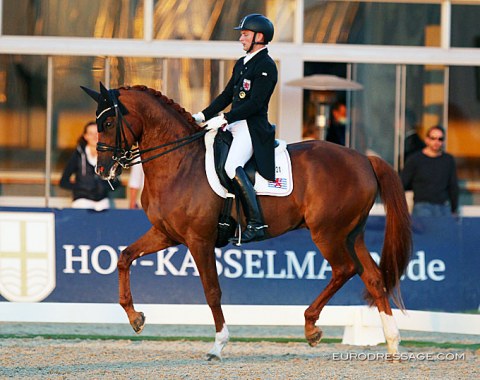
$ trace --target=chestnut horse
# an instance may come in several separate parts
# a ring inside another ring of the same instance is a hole
[[[319,140],[288,144],[293,172],[294,190],[286,197],[259,196],[259,200],[268,229],[268,239],[296,229],[309,228],[313,241],[332,268],[331,281],[305,311],[305,338],[312,347],[320,341],[323,332],[315,325],[323,308],[335,293],[352,277],[358,273],[366,287],[365,297],[370,305],[376,305],[380,314],[389,352],[398,353],[399,334],[389,302],[390,296],[399,308],[404,309],[398,283],[407,266],[411,251],[411,237],[410,220],[402,187],[397,173],[379,157],[367,157],[351,149]],[[196,125],[190,113],[159,92],[144,86],[123,87],[109,91],[100,83],[100,93],[81,87],[98,103],[97,118],[99,133],[97,174],[107,181],[120,174],[122,166],[127,167],[135,155],[131,145],[138,144],[145,174],[142,206],[152,226],[147,233],[123,250],[118,262],[119,284],[119,302],[126,312],[131,325],[138,334],[144,328],[145,316],[134,309],[130,285],[130,267],[133,261],[141,256],[181,244],[188,247],[196,263],[207,302],[212,311],[216,332],[214,345],[207,358],[221,358],[221,352],[229,337],[221,305],[221,292],[217,273],[214,250],[217,233],[217,223],[224,201],[210,188],[204,168],[205,152],[202,129]],[[384,242],[379,267],[373,260],[364,242],[364,231],[367,218],[379,192],[386,209],[386,220]]]

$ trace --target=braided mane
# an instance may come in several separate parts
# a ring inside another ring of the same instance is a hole
[[[177,103],[172,99],[162,94],[161,92],[143,85],[135,85],[131,86],[123,86],[118,89],[133,90],[146,92],[152,95],[158,99],[162,103],[169,106],[179,113],[182,117],[188,121],[191,126],[195,127],[196,130],[201,130],[202,128],[197,125],[190,112],[186,111],[182,106]]]

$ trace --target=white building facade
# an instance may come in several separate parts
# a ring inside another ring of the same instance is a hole
[[[480,1],[466,0],[371,0],[337,1],[311,0],[105,0],[60,1],[48,0],[0,0],[0,195],[1,205],[21,206],[27,204],[26,199],[35,198],[40,205],[52,207],[56,198],[69,197],[58,185],[58,180],[84,124],[94,116],[95,105],[80,89],[80,85],[93,88],[101,81],[111,88],[123,85],[143,84],[161,91],[193,113],[203,109],[223,88],[230,75],[233,64],[243,53],[237,32],[232,29],[248,13],[263,13],[275,23],[275,38],[268,48],[279,68],[279,82],[271,103],[270,120],[277,125],[277,136],[289,142],[301,141],[304,128],[315,114],[311,92],[286,84],[292,80],[315,74],[329,74],[353,80],[363,85],[363,90],[354,92],[336,91],[332,97],[346,103],[349,110],[347,144],[358,151],[381,155],[398,170],[402,168],[406,150],[405,140],[415,129],[421,136],[429,126],[442,125],[447,129],[446,149],[456,157],[462,190],[461,203],[465,205],[480,204],[480,48]]]

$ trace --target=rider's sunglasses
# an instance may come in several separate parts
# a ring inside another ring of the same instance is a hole
[[[436,140],[440,141],[444,141],[444,137],[443,136],[441,137],[434,137],[428,136],[428,138],[435,141]]]

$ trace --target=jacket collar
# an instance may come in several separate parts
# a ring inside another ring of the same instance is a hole
[[[267,47],[263,47],[263,48],[257,51],[252,54],[248,54],[244,57],[243,58],[243,64],[246,64],[252,60],[256,57],[269,53]]]

